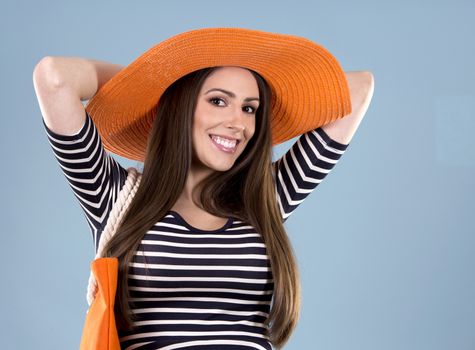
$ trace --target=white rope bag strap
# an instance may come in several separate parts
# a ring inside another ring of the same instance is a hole
[[[102,257],[104,248],[109,240],[113,237],[136,192],[139,186],[142,174],[137,171],[137,169],[131,167],[127,169],[128,175],[125,183],[118,195],[118,197],[113,206],[110,213],[106,224],[100,238],[97,251],[95,257],[97,259]],[[94,300],[95,294],[97,290],[97,283],[91,270],[90,274],[87,292],[87,300],[89,307]]]

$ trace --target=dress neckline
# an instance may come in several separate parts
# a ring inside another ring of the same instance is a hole
[[[173,210],[169,210],[170,213],[183,225],[189,229],[194,232],[205,233],[216,233],[225,230],[232,225],[232,224],[234,220],[232,217],[228,218],[227,222],[221,227],[217,229],[213,230],[205,230],[195,227],[190,224],[177,212]]]

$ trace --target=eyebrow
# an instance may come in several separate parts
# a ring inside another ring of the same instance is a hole
[[[236,96],[233,92],[223,89],[219,88],[214,88],[209,90],[204,94],[207,94],[212,91],[219,91],[224,93],[233,98],[237,97]],[[245,101],[252,101],[254,100],[259,101],[259,98],[255,97],[248,97],[243,100]]]

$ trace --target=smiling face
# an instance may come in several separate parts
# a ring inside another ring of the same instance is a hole
[[[256,111],[259,105],[259,91],[257,83],[251,72],[244,68],[227,66],[218,68],[209,75],[204,82],[198,95],[193,124],[193,167],[206,168],[218,171],[225,171],[231,168],[235,161],[244,150],[255,131]],[[211,136],[222,136],[217,138]],[[236,144],[235,140],[240,140]]]

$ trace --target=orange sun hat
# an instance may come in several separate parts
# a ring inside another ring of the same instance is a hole
[[[217,66],[238,66],[253,70],[261,75],[271,87],[270,119],[272,131],[272,144],[276,145],[333,121],[351,113],[351,101],[345,74],[336,58],[326,49],[310,40],[299,36],[241,28],[202,28],[188,31],[168,38],[149,49],[105,83],[88,102],[86,110],[93,120],[101,136],[105,149],[128,159],[144,162],[148,136],[156,113],[158,101],[165,90],[174,82],[186,74],[203,68]]]

